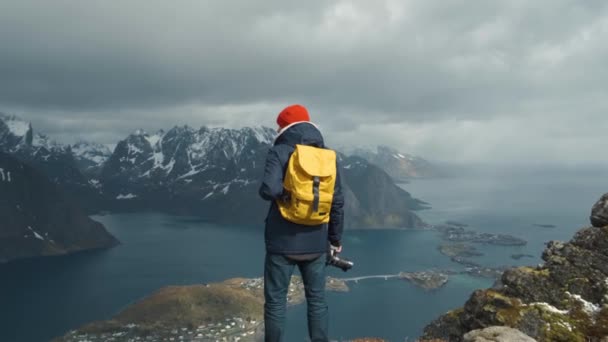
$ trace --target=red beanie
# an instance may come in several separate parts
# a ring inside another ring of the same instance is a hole
[[[277,123],[281,129],[293,123],[297,122],[306,121],[310,121],[310,118],[307,109],[301,105],[296,104],[287,107],[281,111],[277,118]]]

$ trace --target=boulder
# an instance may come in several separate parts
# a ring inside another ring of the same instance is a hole
[[[594,227],[601,227],[608,226],[608,193],[606,193],[598,200],[592,208],[590,219],[591,223]]]
[[[536,342],[536,340],[532,338],[518,330],[512,328],[501,326],[494,326],[479,330],[475,330],[465,334],[464,339],[465,342]]]

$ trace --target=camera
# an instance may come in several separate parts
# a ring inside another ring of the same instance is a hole
[[[338,254],[334,248],[330,247],[330,249],[328,255],[326,264],[330,266],[336,267],[341,269],[345,272],[351,269],[354,265],[355,264],[351,261],[343,258],[338,257]]]

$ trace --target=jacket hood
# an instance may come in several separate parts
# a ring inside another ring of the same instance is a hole
[[[311,122],[304,121],[302,122],[297,122],[283,128],[275,139],[274,145],[284,144],[292,146],[299,144],[320,147],[324,147],[324,140],[320,131],[316,125]]]

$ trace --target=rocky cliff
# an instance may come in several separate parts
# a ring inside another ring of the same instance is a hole
[[[59,185],[51,181],[41,173],[29,166],[6,154],[0,152],[0,262],[4,262],[19,258],[63,254],[91,249],[109,247],[116,245],[117,241],[113,236],[109,234],[101,224],[90,219],[79,206],[66,195]]]
[[[450,341],[463,341],[465,333],[494,326],[504,326],[514,328],[539,341],[608,341],[608,193],[594,206],[591,215],[592,227],[585,228],[576,233],[572,240],[566,243],[554,241],[549,243],[542,256],[545,263],[537,267],[522,267],[506,270],[494,288],[475,291],[462,308],[449,312],[435,321],[425,328],[424,338],[444,338]]]

